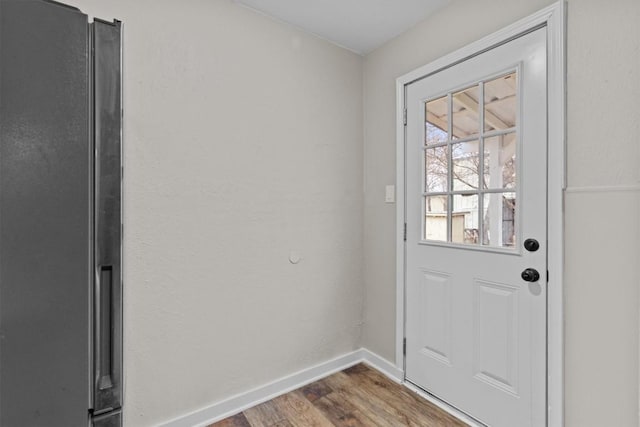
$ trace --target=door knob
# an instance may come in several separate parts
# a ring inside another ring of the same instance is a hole
[[[527,251],[534,252],[538,250],[540,245],[539,246],[539,242],[535,239],[529,238],[524,241],[524,247]]]
[[[539,280],[540,276],[539,272],[536,270],[532,268],[526,268],[521,274],[522,279],[528,282],[535,282]]]

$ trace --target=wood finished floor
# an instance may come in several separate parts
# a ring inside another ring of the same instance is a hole
[[[370,368],[363,364],[359,364],[345,370],[246,410],[231,417],[210,425],[209,427],[366,427],[380,426],[387,427],[409,426],[432,427],[467,426],[465,424],[401,385],[395,383],[377,371]]]

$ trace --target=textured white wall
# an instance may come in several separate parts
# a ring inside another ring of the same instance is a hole
[[[566,198],[566,230],[565,383],[566,425],[570,427],[638,426],[638,290],[640,282],[636,269],[640,258],[639,197],[640,73],[639,35],[640,3],[636,0],[570,0],[568,6],[568,191]],[[390,360],[394,360],[395,354],[395,206],[383,204],[383,185],[395,182],[395,78],[509,24],[551,3],[547,0],[455,0],[451,5],[367,56],[364,69],[365,183],[364,239],[365,311],[364,346]]]
[[[622,426],[638,426],[638,302],[640,283],[638,272],[640,253],[640,190],[640,41],[640,0],[570,0],[568,8],[568,142],[567,149],[568,187],[565,199],[566,251],[565,349],[567,426],[571,427]]]
[[[134,427],[155,425],[359,347],[362,325],[362,57],[281,24],[225,0],[111,0],[73,0],[86,13],[105,19],[119,18],[124,22],[125,158],[125,203],[124,236],[126,425]],[[298,251],[303,258],[296,266],[288,261],[290,250]]]

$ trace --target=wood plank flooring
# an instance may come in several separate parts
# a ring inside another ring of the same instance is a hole
[[[372,427],[376,426],[389,427],[409,426],[414,427],[462,427],[467,425],[401,385],[395,383],[377,371],[361,363],[350,368],[246,410],[231,417],[210,425],[209,427]]]

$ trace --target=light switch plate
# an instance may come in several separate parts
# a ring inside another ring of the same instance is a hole
[[[387,185],[385,188],[385,203],[395,203],[395,185]]]

